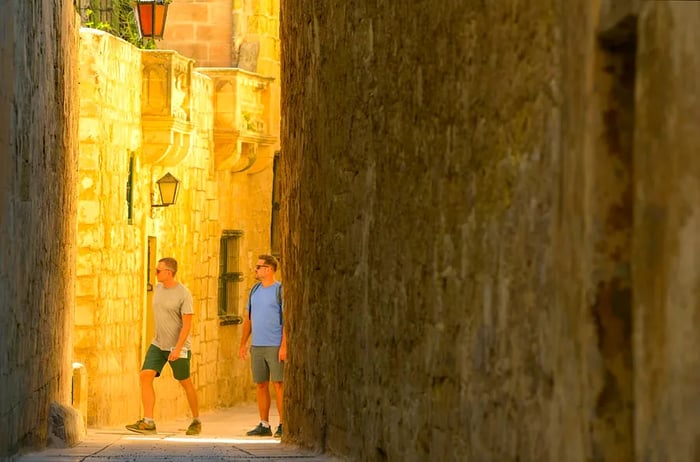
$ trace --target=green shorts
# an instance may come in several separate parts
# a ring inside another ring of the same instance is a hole
[[[191,351],[187,351],[187,358],[180,358],[174,361],[168,361],[168,357],[171,351],[162,350],[151,343],[147,352],[143,363],[142,370],[152,370],[156,371],[156,377],[160,376],[160,374],[165,364],[169,362],[174,378],[178,380],[184,380],[190,377],[190,367]]]
[[[284,374],[284,362],[278,360],[279,347],[257,346],[252,346],[250,349],[252,374],[254,383],[261,383],[270,381],[277,382],[282,382]]]

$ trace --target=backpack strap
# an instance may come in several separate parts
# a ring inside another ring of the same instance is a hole
[[[283,325],[283,306],[282,289],[282,285],[280,282],[277,287],[277,291],[276,292],[277,296],[277,300],[279,308],[279,311],[280,325]]]
[[[251,290],[249,294],[248,307],[248,311],[249,319],[251,318],[252,302],[252,297],[253,293],[263,284],[261,282],[257,282],[251,289]]]
[[[283,312],[282,283],[278,283],[276,290],[276,295],[279,308],[280,325],[283,325]],[[256,290],[257,290],[262,286],[262,282],[257,282],[251,289],[249,294],[248,307],[248,311],[249,319],[251,318],[252,302],[252,296]]]

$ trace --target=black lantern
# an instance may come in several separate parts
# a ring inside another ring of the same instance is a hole
[[[161,204],[152,204],[152,207],[166,207],[175,204],[179,187],[179,180],[168,172],[156,182],[161,198]]]
[[[168,6],[172,0],[135,0],[133,8],[138,25],[141,38],[162,39],[163,36]]]

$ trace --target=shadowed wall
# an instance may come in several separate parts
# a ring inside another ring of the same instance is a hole
[[[70,404],[71,357],[70,324],[72,320],[74,293],[76,179],[77,161],[76,143],[77,133],[76,111],[71,102],[76,100],[77,38],[74,7],[70,2],[45,0],[28,2],[17,0],[4,3],[0,23],[0,195],[0,378],[2,392],[0,403],[0,458],[14,454],[20,447],[39,447],[46,444],[50,403]]]
[[[697,122],[698,99],[682,97],[694,93],[698,60],[679,57],[697,55],[698,6],[690,2],[516,2],[446,1],[409,3],[329,0],[282,3],[283,77],[283,251],[290,356],[287,389],[288,439],[360,460],[689,460],[700,420],[689,414],[699,401],[697,369],[698,279],[690,257],[699,244],[695,227],[699,188],[695,143],[686,132]],[[679,271],[684,275],[673,284],[662,282]]]

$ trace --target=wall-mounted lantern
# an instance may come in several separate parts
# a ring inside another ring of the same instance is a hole
[[[162,39],[167,15],[168,4],[173,0],[135,0],[133,6],[136,19],[139,27],[139,31],[141,38]]]
[[[161,204],[152,204],[152,207],[166,207],[175,204],[179,187],[179,180],[168,172],[156,182],[161,198]]]

